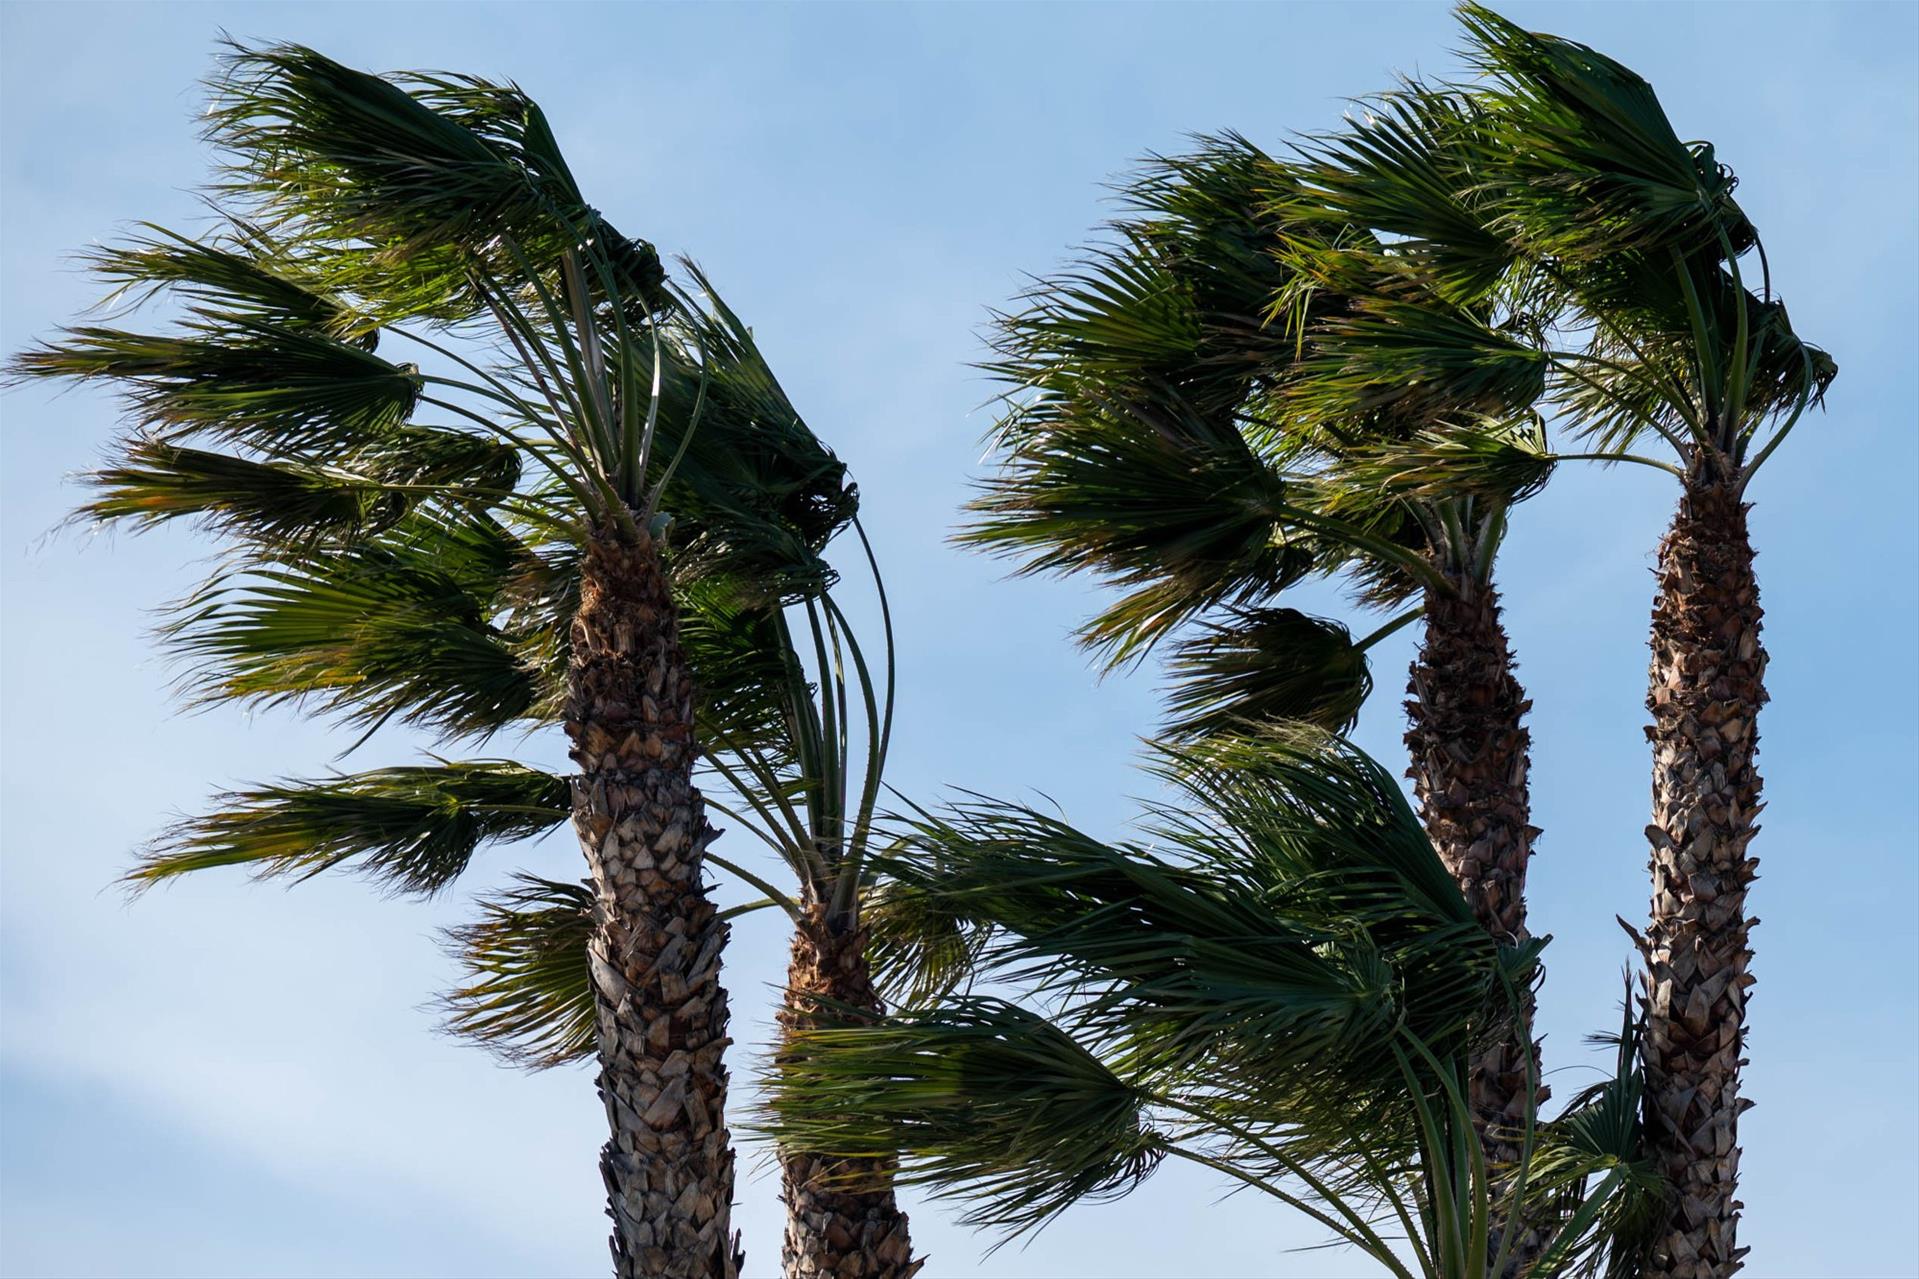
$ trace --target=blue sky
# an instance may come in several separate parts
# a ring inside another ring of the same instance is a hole
[[[854,468],[896,599],[904,678],[894,783],[923,799],[949,783],[1012,796],[1042,789],[1094,830],[1118,830],[1137,792],[1136,738],[1154,723],[1153,672],[1098,680],[1065,636],[1093,601],[1084,583],[1019,581],[945,544],[978,457],[990,384],[973,370],[982,319],[1107,216],[1101,184],[1192,132],[1236,128],[1262,144],[1338,121],[1345,98],[1386,86],[1393,71],[1456,72],[1454,24],[1443,5],[1151,6],[13,5],[0,6],[0,345],[13,351],[94,298],[65,255],[135,219],[190,224],[209,161],[193,126],[216,35],[299,40],[367,68],[442,67],[517,80],[544,104],[589,196],[624,228],[699,259],[756,331],[796,404]],[[432,933],[465,915],[461,892],[428,904],[383,899],[349,878],[282,889],[214,875],[127,904],[111,884],[142,837],[220,784],[321,770],[346,742],[285,714],[174,714],[142,628],[209,547],[191,536],[49,536],[114,424],[107,398],[31,387],[8,394],[0,433],[4,857],[0,865],[0,1275],[594,1275],[606,1270],[595,1156],[603,1122],[585,1072],[524,1077],[434,1033],[429,999],[452,975]],[[1762,720],[1768,801],[1761,855],[1743,1192],[1753,1279],[1919,1274],[1914,789],[1919,780],[1915,341],[1919,6],[1510,4],[1511,17],[1594,44],[1652,79],[1684,137],[1709,137],[1735,169],[1798,328],[1834,352],[1842,371],[1827,412],[1803,424],[1753,488],[1773,700]],[[1627,468],[1564,472],[1519,514],[1499,572],[1532,717],[1539,850],[1530,887],[1534,930],[1553,934],[1541,1017],[1562,1097],[1595,1061],[1580,1036],[1611,1024],[1629,951],[1613,915],[1643,919],[1648,756],[1641,731],[1651,553],[1675,497],[1668,476]],[[913,1225],[935,1276],[1365,1275],[1342,1253],[1287,1254],[1318,1236],[1286,1213],[1168,1170],[1121,1204],[1077,1210],[1030,1243],[992,1253],[938,1205],[915,1204]],[[777,917],[743,920],[727,966],[741,1045],[763,1043],[785,944]],[[1398,769],[1404,634],[1380,651],[1360,742]],[[780,1213],[761,1159],[738,1207],[753,1277],[775,1273]],[[579,855],[565,838],[481,860],[476,889],[518,864],[570,874]],[[390,732],[355,756],[355,767],[402,761],[415,744]]]

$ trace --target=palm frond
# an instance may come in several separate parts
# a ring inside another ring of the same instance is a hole
[[[665,361],[650,483],[660,487],[660,507],[673,517],[671,540],[679,578],[723,574],[739,586],[754,584],[763,600],[788,602],[817,594],[831,584],[832,574],[819,553],[856,515],[859,497],[843,463],[825,446],[792,405],[749,330],[697,267],[687,266],[705,301],[698,312],[682,309],[663,331]],[[639,363],[634,376],[651,380],[653,352],[650,344],[631,345],[618,357]]]
[[[1384,242],[1379,251],[1413,264],[1419,276],[1437,295],[1456,305],[1474,305],[1492,295],[1516,259],[1512,244],[1492,225],[1478,162],[1485,145],[1480,136],[1486,126],[1483,111],[1470,94],[1409,81],[1401,89],[1361,101],[1343,130],[1303,140],[1302,180],[1314,199],[1299,202],[1295,216],[1366,228]]]
[[[1285,608],[1230,609],[1224,621],[1203,621],[1197,634],[1180,641],[1169,660],[1168,731],[1176,737],[1200,737],[1299,720],[1337,732],[1352,725],[1372,685],[1367,660],[1343,625]]]
[[[485,1047],[513,1065],[535,1070],[586,1060],[597,1048],[597,1019],[589,950],[597,932],[595,898],[588,884],[556,882],[521,873],[507,890],[480,899],[480,919],[448,930],[446,938],[468,981],[442,998],[448,1032]]]
[[[231,791],[216,796],[214,810],[178,823],[159,836],[127,880],[141,887],[188,873],[223,866],[246,866],[258,877],[306,877],[343,864],[403,892],[432,894],[461,875],[479,845],[539,835],[565,820],[571,807],[567,781],[510,761],[480,760],[394,768]]]
[[[418,511],[387,532],[345,547],[305,553],[288,547],[278,563],[240,564],[174,606],[160,633],[165,647],[187,666],[181,687],[191,702],[307,703],[354,726],[369,727],[395,717],[453,736],[487,735],[540,711],[551,674],[536,652],[522,651],[509,612],[506,585],[521,563],[518,544],[492,521],[461,516],[429,517]]]
[[[330,465],[281,460],[262,460],[181,446],[157,437],[137,437],[124,441],[114,462],[84,477],[99,494],[76,510],[79,518],[104,522],[128,521],[142,527],[182,517],[195,518],[239,540],[274,544],[357,537],[389,527],[421,502],[453,492],[490,503],[513,494],[520,476],[518,453],[487,438],[456,430],[407,426],[381,436]]]
[[[1467,3],[1459,11],[1471,42],[1466,54],[1489,81],[1480,94],[1488,102],[1486,143],[1497,155],[1501,204],[1531,251],[1563,260],[1596,261],[1621,250],[1657,254],[1717,249],[1723,232],[1735,254],[1753,247],[1753,230],[1732,198],[1734,179],[1715,159],[1711,145],[1681,142],[1648,82],[1625,67],[1588,47],[1563,38],[1529,32],[1479,4]]]
[[[265,220],[293,235],[314,264],[392,319],[412,315],[458,320],[484,309],[471,281],[476,268],[495,280],[522,280],[527,262],[552,267],[566,250],[590,245],[609,265],[624,292],[658,305],[664,273],[652,246],[620,236],[585,203],[539,107],[516,88],[467,77],[420,74],[383,77],[348,68],[304,46],[234,47],[212,89],[207,132],[232,157],[224,195],[253,204]]]
[[[366,329],[367,321],[348,302],[327,291],[323,282],[304,278],[299,266],[260,228],[235,220],[224,238],[199,240],[154,224],[142,224],[144,232],[121,243],[93,250],[83,257],[91,273],[115,287],[108,304],[124,301],[136,305],[164,291],[187,304],[190,325],[218,332],[236,318],[287,329],[310,328],[336,338],[354,338],[371,351],[378,335]]]
[[[138,421],[160,432],[200,433],[267,450],[348,447],[399,428],[414,411],[422,384],[416,366],[388,362],[362,347],[318,332],[229,314],[219,334],[146,335],[102,326],[70,327],[58,342],[41,344],[15,356],[8,367],[12,376],[111,381],[121,391]]]
[[[1210,606],[1248,603],[1296,580],[1310,569],[1310,559],[1289,544],[1282,518],[1287,484],[1235,429],[1214,427],[1176,396],[1089,409],[1008,451],[998,473],[968,507],[979,517],[960,536],[962,542],[1019,558],[1022,574],[1091,571],[1130,593],[1082,636],[1118,663],[1149,646],[1172,627]]]
[[[1342,457],[1332,471],[1340,483],[1360,491],[1410,498],[1472,497],[1512,505],[1540,491],[1552,473],[1554,462],[1541,422],[1535,417],[1511,422],[1483,422],[1435,427],[1403,440],[1383,441],[1358,447]]]
[[[1140,1092],[1057,1026],[1015,1005],[991,998],[950,999],[935,1013],[898,1015],[877,1026],[806,1030],[791,1035],[767,1077],[772,1087],[757,1126],[790,1148],[891,1161],[902,1148],[912,1153],[897,1178],[902,1184],[931,1186],[936,1197],[964,1196],[971,1204],[962,1221],[1024,1232],[1074,1204],[1122,1195],[1149,1175],[1159,1160],[1158,1139],[1142,1117]]]

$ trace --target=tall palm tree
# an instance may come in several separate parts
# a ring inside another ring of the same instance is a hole
[[[803,641],[780,608],[739,608],[695,590],[681,628],[705,681],[695,717],[703,744],[707,803],[767,845],[795,875],[800,890],[791,894],[744,867],[726,861],[725,867],[766,895],[727,914],[764,907],[781,908],[794,922],[786,995],[779,1017],[783,1036],[884,1014],[874,961],[907,976],[935,981],[963,956],[938,964],[936,950],[920,945],[927,925],[894,907],[875,921],[869,847],[891,736],[894,682],[890,616],[876,564],[861,534],[878,593],[887,650],[878,680],[844,612],[828,592],[806,600],[794,611],[805,622]],[[588,1058],[594,1053],[594,976],[585,940],[592,899],[584,886],[524,876],[516,887],[488,903],[482,920],[451,935],[471,980],[446,999],[451,1030],[536,1069]],[[912,1257],[908,1222],[887,1179],[890,1159],[844,1160],[794,1148],[780,1151],[787,1221],[782,1260],[789,1279],[910,1279],[924,1263]],[[875,923],[882,929],[880,945],[871,945]]]
[[[1682,142],[1646,80],[1574,41],[1529,32],[1471,4],[1461,11],[1484,82],[1472,89],[1485,117],[1474,137],[1485,232],[1503,236],[1532,269],[1538,307],[1553,317],[1553,341],[1537,347],[1487,327],[1457,327],[1451,314],[1405,315],[1401,335],[1410,359],[1441,369],[1499,368],[1533,359],[1548,373],[1548,400],[1568,435],[1594,451],[1578,456],[1653,465],[1681,481],[1680,507],[1659,549],[1648,704],[1654,753],[1651,920],[1640,944],[1645,959],[1647,1128],[1674,1195],[1648,1273],[1694,1279],[1734,1274],[1745,1250],[1736,1245],[1738,1133],[1746,992],[1753,983],[1746,895],[1758,865],[1748,850],[1762,803],[1755,761],[1765,662],[1744,492],[1753,476],[1837,374],[1831,357],[1797,337],[1777,296],[1759,235],[1732,196],[1735,179],[1706,142]],[[1674,451],[1670,462],[1631,452],[1644,440],[1662,441]],[[1358,352],[1376,376],[1398,365]],[[1402,476],[1430,470],[1415,459]]]
[[[538,831],[564,800],[588,860],[591,899],[572,936],[591,961],[594,1036],[611,1136],[601,1157],[620,1275],[734,1276],[741,1262],[730,1220],[734,1161],[725,1117],[727,996],[718,976],[727,927],[702,881],[714,832],[695,782],[701,646],[680,620],[689,604],[764,610],[818,594],[830,578],[819,551],[856,508],[844,469],[791,408],[745,328],[689,267],[698,301],[669,279],[651,245],[621,234],[582,198],[539,108],[516,88],[450,75],[368,76],[298,46],[235,48],[214,88],[208,135],[228,156],[212,230],[194,237],[157,229],[94,260],[135,301],[164,291],[181,304],[170,333],[84,325],[13,361],[16,375],[107,381],[124,391],[133,425],[82,514],[139,525],[199,516],[219,535],[228,557],[209,584],[178,606],[163,633],[197,699],[305,704],[368,734],[392,719],[470,742],[509,728],[563,723],[578,774],[564,781],[502,759],[446,762],[244,790],[165,835],[134,877],[140,883],[215,864],[302,875],[346,861],[399,888],[432,893],[456,877],[479,844]],[[730,635],[704,628],[716,674]],[[396,344],[422,363],[387,358]]]
[[[1503,944],[1480,926],[1389,774],[1339,740],[1296,728],[1167,754],[1159,765],[1175,796],[1151,808],[1141,838],[1111,845],[1033,808],[978,798],[912,821],[889,869],[905,889],[987,930],[978,968],[1019,992],[1018,999],[950,994],[925,1007],[872,1024],[805,1031],[773,1066],[765,1125],[784,1140],[852,1155],[901,1150],[906,1178],[973,1202],[968,1220],[1018,1233],[1080,1202],[1125,1195],[1165,1159],[1190,1162],[1298,1209],[1394,1275],[1483,1279],[1505,1272],[1520,1233],[1509,1228],[1523,1202],[1544,1239],[1525,1274],[1631,1273],[1637,1234],[1661,1187],[1638,1149],[1637,1069],[1629,1024],[1618,1073],[1550,1124],[1525,1117],[1520,1176],[1492,1176],[1474,1134],[1465,1078],[1484,1040],[1504,1038],[1543,943]]]
[[[1648,83],[1619,64],[1575,42],[1525,32],[1488,11],[1469,7],[1465,18],[1490,81],[1489,98],[1513,162],[1502,195],[1524,250],[1549,268],[1588,335],[1577,360],[1565,362],[1559,388],[1571,428],[1604,451],[1624,451],[1642,439],[1664,440],[1673,450],[1682,488],[1678,511],[1659,547],[1648,708],[1653,716],[1652,910],[1643,945],[1646,960],[1648,1121],[1659,1157],[1677,1192],[1650,1274],[1694,1279],[1734,1274],[1745,1250],[1736,1246],[1738,1139],[1746,989],[1753,983],[1746,894],[1758,864],[1749,851],[1761,806],[1756,717],[1766,700],[1760,609],[1744,494],[1753,476],[1837,373],[1832,359],[1796,336],[1774,289],[1758,233],[1732,198],[1734,179],[1707,143],[1682,143]]]
[[[993,439],[1001,452],[966,540],[1021,557],[1023,571],[1090,571],[1126,591],[1080,633],[1115,665],[1135,658],[1176,629],[1188,634],[1173,654],[1173,731],[1188,737],[1298,718],[1336,729],[1351,723],[1370,687],[1366,651],[1415,619],[1423,624],[1406,703],[1413,778],[1429,836],[1488,932],[1518,944],[1528,937],[1523,883],[1537,830],[1529,824],[1527,703],[1501,620],[1493,565],[1513,507],[1543,479],[1532,403],[1543,387],[1536,361],[1439,381],[1412,362],[1381,371],[1404,307],[1526,331],[1524,264],[1501,239],[1483,234],[1464,244],[1458,228],[1480,226],[1467,150],[1455,138],[1478,127],[1469,99],[1411,91],[1386,96],[1344,132],[1301,142],[1293,160],[1276,160],[1236,135],[1203,140],[1196,154],[1157,162],[1124,190],[1129,211],[1075,271],[1035,286],[1019,312],[999,318],[997,372],[1015,385]],[[1510,1166],[1538,1076],[1536,1046],[1492,1043],[1470,1073],[1472,1104],[1490,1159]],[[1338,623],[1276,606],[1287,588],[1314,574],[1345,579],[1364,607],[1390,610],[1361,640]],[[1384,448],[1426,447],[1432,475],[1411,480],[1374,464]],[[1456,452],[1468,463],[1464,483],[1444,483]]]

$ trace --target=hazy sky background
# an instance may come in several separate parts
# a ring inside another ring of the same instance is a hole
[[[1083,583],[1021,582],[944,542],[977,462],[990,384],[973,370],[981,320],[1109,215],[1100,184],[1192,132],[1236,128],[1262,144],[1338,121],[1345,98],[1387,86],[1394,70],[1456,73],[1458,32],[1442,5],[783,7],[153,4],[0,7],[5,280],[0,345],[12,352],[96,296],[65,256],[136,218],[188,225],[210,160],[194,128],[217,34],[302,41],[365,68],[440,67],[517,80],[543,103],[589,197],[624,228],[699,259],[754,328],[797,406],[854,468],[896,599],[904,681],[894,783],[921,799],[952,783],[1012,796],[1041,788],[1092,829],[1117,832],[1136,792],[1135,738],[1154,724],[1153,671],[1098,682],[1065,635],[1092,603]],[[435,1033],[428,1001],[453,975],[433,932],[465,917],[467,894],[523,864],[557,877],[579,873],[571,839],[481,857],[469,885],[430,904],[385,899],[349,876],[284,889],[211,874],[128,905],[113,884],[137,842],[220,784],[321,771],[347,739],[285,714],[174,716],[146,636],[147,610],[186,587],[207,544],[179,531],[141,538],[44,537],[77,495],[62,478],[94,460],[115,422],[108,398],[26,387],[4,405],[4,863],[0,878],[0,1272],[6,1275],[593,1276],[607,1270],[596,1156],[604,1122],[586,1070],[525,1077]],[[1919,7],[1902,5],[1510,5],[1512,17],[1596,45],[1652,79],[1684,137],[1709,137],[1736,170],[1799,330],[1834,352],[1842,371],[1826,413],[1808,418],[1753,488],[1773,700],[1762,720],[1767,796],[1750,1058],[1742,1235],[1753,1279],[1916,1274],[1915,943],[1915,481],[1915,125]],[[1499,570],[1535,734],[1533,928],[1554,935],[1540,1017],[1562,1099],[1591,1077],[1581,1035],[1613,1024],[1629,947],[1613,918],[1644,919],[1648,754],[1641,730],[1651,553],[1676,495],[1666,475],[1568,470],[1519,513]],[[927,1276],[1365,1275],[1368,1266],[1340,1252],[1286,1253],[1319,1237],[1288,1213],[1169,1169],[1121,1204],[1076,1210],[1032,1242],[993,1253],[939,1205],[912,1206]],[[729,956],[740,1098],[784,967],[784,921],[769,912],[743,920]],[[1405,634],[1380,650],[1361,742],[1399,770]],[[777,1272],[780,1211],[763,1159],[747,1150],[740,1208],[752,1277]],[[415,744],[388,732],[350,759],[356,769],[406,761]],[[1330,591],[1305,603],[1350,617]]]

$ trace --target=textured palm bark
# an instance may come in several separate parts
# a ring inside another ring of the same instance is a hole
[[[656,549],[642,533],[635,542],[609,532],[597,535],[586,550],[580,605],[572,627],[566,723],[578,772],[572,814],[597,892],[598,928],[590,956],[598,1014],[600,1089],[611,1130],[600,1160],[609,1198],[615,1273],[622,1279],[735,1279],[743,1262],[729,1219],[734,1185],[733,1153],[725,1122],[727,1001],[718,977],[727,928],[704,892],[702,861],[714,834],[691,776],[695,758],[692,680],[679,645],[677,617]]]
[[[1724,471],[1704,458],[1689,473],[1686,492],[1658,555],[1658,591],[1652,617],[1648,736],[1653,745],[1652,897],[1645,949],[1647,1124],[1655,1155],[1675,1192],[1647,1274],[1665,1279],[1721,1279],[1738,1271],[1745,1249],[1737,1248],[1738,1115],[1751,1104],[1738,1097],[1751,948],[1745,898],[1758,864],[1747,852],[1760,808],[1756,715],[1766,700],[1760,607],[1745,512],[1735,485],[1716,477]]]
[[[924,1263],[912,1257],[907,1215],[899,1208],[891,1183],[892,1161],[834,1159],[812,1154],[782,1152],[782,1199],[788,1211],[782,1259],[786,1279],[911,1279]],[[823,907],[814,903],[793,936],[787,998],[778,1019],[785,1033],[839,1023],[859,1013],[880,1014],[885,1010],[871,980],[864,927],[844,932],[832,926]]]
[[[1528,864],[1538,830],[1529,824],[1529,733],[1521,721],[1531,705],[1517,681],[1494,586],[1453,574],[1454,591],[1427,590],[1424,637],[1410,675],[1406,742],[1412,759],[1410,773],[1425,829],[1478,919],[1497,939],[1516,944],[1528,939],[1524,892]],[[1522,1156],[1530,1077],[1537,1080],[1538,1047],[1521,1033],[1481,1051],[1471,1064],[1468,1098],[1489,1164],[1512,1168]],[[1524,1225],[1512,1244],[1507,1275],[1521,1274],[1544,1246],[1540,1231]],[[1530,1099],[1535,1107],[1549,1095],[1541,1085]],[[1531,996],[1526,992],[1526,1022],[1530,1024]]]

